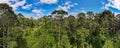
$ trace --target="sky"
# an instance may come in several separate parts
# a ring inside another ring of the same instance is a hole
[[[101,12],[106,9],[110,10],[116,14],[119,14],[120,12],[120,0],[0,0],[0,3],[6,3],[12,7],[13,7],[13,10],[16,14],[21,13],[26,17],[30,18],[31,17],[35,18],[36,19],[42,17],[46,15],[50,15],[52,11],[53,12],[55,10],[61,10],[61,9],[66,11],[70,14],[68,15],[72,15],[76,16],[78,13],[83,12],[85,13],[89,11],[94,11],[92,12],[97,13]]]

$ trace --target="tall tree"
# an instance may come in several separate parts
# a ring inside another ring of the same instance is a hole
[[[53,15],[56,14],[56,17],[60,17],[58,18],[59,22],[58,20],[59,24],[59,34],[58,39],[59,37],[58,42],[58,48],[60,48],[60,45],[59,47],[61,38],[61,30],[62,32],[61,28],[62,30],[64,26],[62,25],[64,24],[63,19],[64,15],[65,15],[69,14],[65,11],[63,10],[56,10],[52,12]]]
[[[82,12],[77,15],[78,19],[78,27],[84,27],[86,23],[86,18],[85,13]]]
[[[103,27],[108,27],[110,30],[110,34],[114,34],[115,33],[114,29],[115,31],[115,24],[114,26],[115,20],[114,14],[110,11],[108,10],[104,10],[101,14],[99,20],[100,18],[100,23],[102,26]]]
[[[16,26],[19,22],[17,19],[17,18],[16,14],[12,11],[12,7],[8,6],[10,5],[4,4],[0,4],[0,10],[4,10],[4,12],[5,13],[1,14],[0,19],[1,22],[0,22],[2,25],[0,28],[2,28],[0,31],[1,32],[2,32],[3,37],[2,41],[3,40],[2,44],[8,48],[9,48],[9,43],[12,38],[11,36],[10,36],[12,32],[9,31],[13,28],[12,27]]]
[[[94,19],[94,13],[92,11],[88,11],[90,12],[87,12],[87,16],[88,15],[90,19]]]

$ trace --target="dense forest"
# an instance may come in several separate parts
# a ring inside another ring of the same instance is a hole
[[[11,7],[9,5],[5,4],[0,4],[0,48],[120,48],[120,14],[116,15],[112,12],[109,10],[105,10],[102,12],[98,13],[94,13],[91,11],[87,12],[87,13],[81,12],[76,16],[70,15],[67,17],[63,17],[69,14],[67,12],[63,10],[56,10],[51,13],[51,15],[40,17],[42,18],[37,19],[31,18],[33,17],[29,18],[24,17],[21,13],[17,14],[15,14]]]

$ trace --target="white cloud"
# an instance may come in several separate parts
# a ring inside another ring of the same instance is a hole
[[[33,19],[37,19],[43,16],[35,16],[37,15],[30,13],[32,14],[22,14],[27,18],[31,18],[32,16]]]
[[[24,5],[26,2],[26,0],[20,0],[22,1],[16,0],[0,0],[0,3],[6,3],[12,7],[13,7],[13,11],[14,10],[18,9],[18,7],[23,6],[24,6]]]
[[[17,13],[22,13],[24,17],[29,18],[33,17],[31,18],[36,19],[43,17],[41,14],[32,13],[28,13],[20,11],[17,11],[14,13],[19,14]]]
[[[34,13],[41,13],[41,10],[35,9],[31,11]]]
[[[76,17],[77,16],[79,12],[70,12],[69,15],[72,15]]]
[[[103,9],[109,9],[109,7],[115,8],[119,10],[120,10],[120,0],[108,0],[109,3],[103,5],[105,6],[101,8]]]
[[[120,13],[116,12],[114,12],[115,16],[119,14],[120,14]]]
[[[81,12],[85,13],[87,12],[83,9],[81,9]]]
[[[9,0],[0,0],[0,3],[8,3]]]
[[[76,10],[72,12],[69,13],[69,15],[74,15],[72,16],[78,17],[76,16],[80,13],[85,13],[86,15],[86,10],[83,8],[79,9],[81,10]]]
[[[58,0],[40,0],[41,3],[49,4],[53,4],[57,3]]]
[[[35,19],[43,17],[42,12],[42,8],[41,10],[37,9],[35,9],[31,11],[35,14],[35,18],[37,18]]]
[[[72,2],[70,1],[66,2],[65,1],[65,5],[68,5]]]
[[[75,3],[73,4],[77,5],[79,4]]]
[[[73,3],[70,1],[67,2],[66,1],[64,5],[59,5],[57,9],[61,9],[67,11],[73,7],[74,7],[79,4],[75,3]]]
[[[32,4],[29,4],[21,7],[24,9],[30,9],[32,6]]]

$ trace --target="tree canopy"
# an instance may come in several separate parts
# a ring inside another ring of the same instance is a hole
[[[9,5],[5,4],[0,4],[0,38],[0,48],[120,48],[120,14],[116,15],[112,12],[109,10],[104,10],[103,12],[97,13],[95,14],[94,12],[90,11],[86,13],[80,12],[77,16],[77,17],[73,15],[69,15],[69,13],[63,10],[56,10],[51,13],[51,15],[44,16],[38,19],[29,18],[23,17],[25,16],[20,13],[19,14],[15,14],[11,7]],[[66,15],[69,17],[64,17]],[[53,17],[54,16],[56,17]]]

